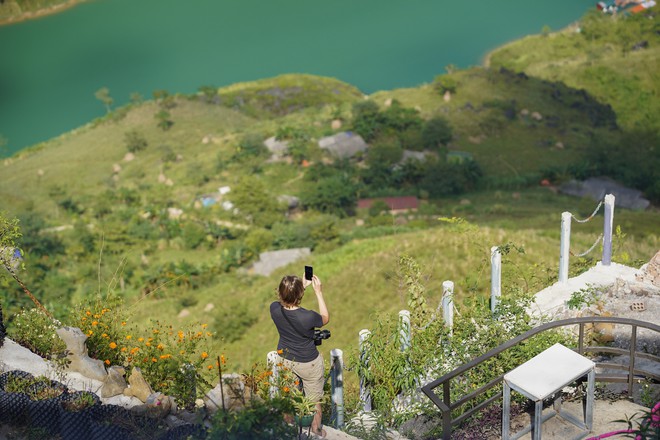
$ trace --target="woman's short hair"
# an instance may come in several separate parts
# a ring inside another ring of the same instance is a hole
[[[302,279],[294,275],[288,275],[283,277],[279,285],[278,291],[280,302],[284,305],[291,305],[298,306],[303,298],[304,290]]]

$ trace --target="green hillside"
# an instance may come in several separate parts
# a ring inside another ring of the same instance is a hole
[[[148,326],[150,318],[181,325],[200,320],[217,334],[213,349],[228,356],[239,370],[263,359],[276,340],[266,308],[283,273],[301,273],[302,261],[264,278],[248,270],[261,251],[310,246],[315,273],[321,277],[331,313],[332,337],[322,348],[354,349],[359,329],[369,328],[378,312],[395,313],[407,305],[396,273],[398,256],[410,254],[423,266],[431,304],[439,302],[442,280],[454,280],[458,304],[467,308],[484,303],[489,287],[487,260],[491,246],[524,245],[525,254],[513,254],[504,270],[509,284],[531,293],[556,280],[560,217],[563,210],[587,218],[598,202],[563,196],[539,184],[544,178],[554,185],[570,178],[606,174],[639,189],[656,203],[660,200],[658,133],[652,114],[657,114],[657,71],[655,14],[616,19],[587,15],[582,31],[531,37],[497,50],[490,58],[490,66],[453,70],[420,87],[378,92],[366,97],[353,86],[331,78],[293,74],[216,89],[205,87],[189,96],[154,90],[153,99],[118,108],[80,128],[4,159],[0,176],[0,198],[5,216],[19,218],[26,269],[20,277],[54,315],[65,320],[70,306],[100,294],[121,297],[138,326]],[[633,265],[648,260],[660,247],[657,206],[641,213],[617,208],[615,222],[627,236],[617,238],[616,259]],[[318,147],[319,138],[348,130],[361,134],[369,144],[368,152],[340,161]],[[379,209],[357,210],[358,198],[402,195],[418,196],[421,202],[418,212],[393,216]],[[573,229],[572,247],[577,254],[591,247],[602,227],[602,217]],[[3,279],[3,305],[6,316],[31,303],[18,286]],[[273,136],[288,142],[288,152],[274,161],[262,142]],[[577,54],[600,48],[602,42],[588,29],[607,29],[602,59]],[[404,149],[427,154],[425,161],[399,165]],[[637,83],[603,71],[604,64],[621,73],[629,62]],[[599,259],[598,248],[585,259],[573,258],[575,272]],[[219,202],[205,207],[203,196],[219,197],[219,187],[232,188]],[[441,220],[441,216],[466,218],[474,229]],[[290,210],[279,197],[298,196],[301,205]],[[630,43],[645,40],[649,45],[638,51],[622,50]],[[562,48],[568,46],[573,54],[569,63]],[[616,35],[633,33],[629,39],[616,39]]]

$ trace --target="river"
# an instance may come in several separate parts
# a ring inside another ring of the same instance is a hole
[[[195,0],[191,2],[168,0],[94,0],[54,15],[0,27],[0,135],[7,141],[2,156],[59,135],[104,114],[104,105],[94,97],[97,90],[107,86],[116,106],[127,103],[132,92],[150,98],[153,90],[164,89],[172,93],[191,93],[204,85],[220,86],[288,73],[308,73],[334,77],[356,86],[365,93],[388,89],[414,86],[429,82],[450,63],[462,68],[479,64],[488,51],[510,40],[541,31],[545,25],[556,31],[580,18],[595,2],[591,0],[475,0],[469,1],[421,0]]]

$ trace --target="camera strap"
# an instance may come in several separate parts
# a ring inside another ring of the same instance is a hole
[[[313,339],[311,340],[315,339],[310,337],[302,333],[299,329],[295,327],[290,319],[285,312],[284,308],[285,307],[281,306],[281,312],[283,316],[296,333],[297,333],[302,337],[306,339]]]

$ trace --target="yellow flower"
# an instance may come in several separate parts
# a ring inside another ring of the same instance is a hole
[[[88,336],[92,336],[93,335],[93,331],[91,330],[90,330],[87,332]]]
[[[164,349],[164,346],[162,344],[158,344],[157,347],[157,349],[162,350]]]
[[[208,370],[212,370],[213,368],[213,366],[212,365],[208,365],[207,369],[208,367]]]
[[[130,352],[131,355],[135,354],[138,350],[139,352],[139,348],[137,347],[135,347],[131,349]]]
[[[127,335],[125,338],[128,340],[129,340],[133,337],[131,335]]]
[[[139,337],[138,340],[138,342],[143,342],[144,340],[144,338],[143,337]]]
[[[162,356],[161,354],[160,359],[167,359],[172,357],[172,355],[170,354],[165,354],[163,355]]]
[[[156,334],[160,333],[159,332],[159,330],[157,329],[153,329],[153,333]]]
[[[124,321],[122,321],[121,325],[124,326],[126,325],[126,322]]]
[[[151,343],[147,341],[145,344],[146,346],[150,347],[151,345]]]
[[[226,363],[226,359],[224,355],[224,354],[220,356],[221,362],[224,366]]]
[[[98,319],[102,316],[98,314],[94,314],[93,317],[96,319]]]
[[[98,321],[93,321],[92,324],[92,326],[97,326],[98,325]]]
[[[104,338],[108,338],[108,335],[105,333],[104,332],[101,336]]]
[[[201,326],[202,328],[206,328],[207,326],[207,324],[202,324]]]
[[[151,360],[153,360],[151,361],[155,363],[156,361],[157,363],[157,359],[154,357],[153,356]]]
[[[201,332],[197,332],[196,335],[197,337],[201,337],[202,336],[202,332],[200,331]]]
[[[90,310],[86,311],[86,315],[89,316],[91,316],[92,315],[90,311],[88,311]]]
[[[87,317],[83,317],[81,321],[84,322],[87,320]]]
[[[206,352],[202,352],[201,357],[203,358],[201,359],[206,359],[208,357],[208,353]]]
[[[179,331],[178,333],[178,337],[181,339],[185,338],[184,337],[184,333],[183,331]]]
[[[113,349],[117,348],[117,344],[115,342],[111,342],[109,345],[110,348]]]

